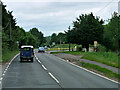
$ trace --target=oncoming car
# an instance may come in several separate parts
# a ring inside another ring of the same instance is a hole
[[[22,46],[21,45],[20,56],[20,62],[24,61],[22,60],[28,60],[26,61],[31,60],[29,61],[33,62],[34,53],[33,46],[29,45],[25,46],[26,45]]]
[[[38,53],[41,52],[45,52],[45,51],[44,47],[39,47],[38,49]]]

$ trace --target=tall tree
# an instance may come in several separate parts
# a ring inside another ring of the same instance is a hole
[[[54,32],[51,36],[51,45],[53,42],[57,43],[57,34],[55,33]]]
[[[37,42],[39,46],[45,42],[45,37],[44,39],[43,33],[36,28],[32,28],[32,30],[31,28],[29,32],[37,38]]]
[[[118,42],[120,39],[120,16],[119,18],[118,13],[114,12],[111,19],[110,19],[108,24],[103,27],[105,27],[104,30],[104,34],[103,45],[105,45],[107,49],[107,51],[112,50],[113,51],[117,51],[119,47]]]
[[[103,32],[103,26],[102,24],[104,23],[103,20],[100,20],[99,17],[95,17],[92,13],[89,14],[85,14],[85,15],[83,14],[81,15],[77,18],[76,19],[73,23],[73,29],[72,29],[67,32],[71,33],[71,37],[69,38],[73,39],[72,41],[78,44],[82,44],[82,47],[85,47],[87,50],[88,52],[89,44],[93,44],[95,40],[96,42],[97,40],[100,44],[101,43]]]

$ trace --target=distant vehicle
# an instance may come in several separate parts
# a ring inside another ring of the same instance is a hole
[[[33,61],[34,53],[33,46],[30,45],[26,46],[28,45],[24,46],[26,45],[22,46],[21,45],[20,56],[20,62],[24,61],[22,60],[28,60],[26,61],[31,60],[32,63]]]
[[[46,47],[45,45],[44,49],[48,49],[47,45]]]
[[[38,49],[38,53],[41,52],[45,52],[45,51],[44,47],[39,47]]]

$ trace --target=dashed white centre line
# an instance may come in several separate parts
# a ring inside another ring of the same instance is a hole
[[[6,72],[7,71],[4,71],[4,75]]]
[[[43,64],[42,66],[46,71],[47,69]]]
[[[60,82],[49,72],[48,74],[58,83]]]
[[[41,63],[39,60],[37,61],[40,63]]]
[[[40,60],[38,59],[36,55],[35,56],[37,60],[42,66],[44,70],[46,70],[49,75],[59,84],[59,82],[51,73],[47,71],[47,68],[43,65],[42,65]]]
[[[36,59],[38,60],[37,56]]]
[[[0,80],[4,79],[2,78],[1,76]]]

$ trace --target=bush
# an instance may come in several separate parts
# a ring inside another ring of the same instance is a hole
[[[106,47],[100,44],[99,43],[98,48],[99,52],[106,52],[107,48],[106,50]]]

